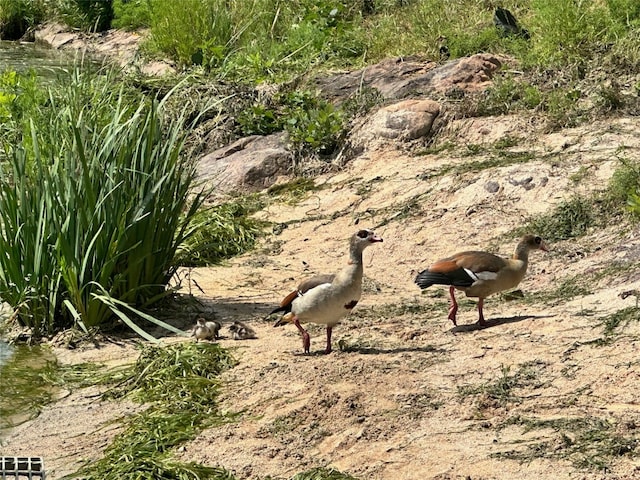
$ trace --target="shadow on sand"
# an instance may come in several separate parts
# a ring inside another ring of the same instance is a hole
[[[549,315],[523,315],[519,316],[499,318],[494,318],[486,321],[484,325],[480,325],[479,323],[460,325],[454,327],[449,330],[452,333],[470,332],[473,331],[481,330],[497,326],[502,325],[520,322],[528,319],[549,318]]]

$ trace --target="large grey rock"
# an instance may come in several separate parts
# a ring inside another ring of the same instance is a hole
[[[265,136],[252,136],[243,138],[229,145],[219,149],[201,158],[198,163],[198,173],[200,178],[213,185],[221,192],[244,191],[258,191],[274,184],[278,177],[287,173],[293,164],[293,154],[286,148],[286,134],[281,133]]]

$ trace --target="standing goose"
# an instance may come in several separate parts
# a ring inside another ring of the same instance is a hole
[[[295,324],[302,336],[304,352],[309,354],[310,346],[310,338],[308,332],[302,327],[301,323],[309,322],[326,325],[327,341],[325,353],[331,353],[331,340],[332,328],[355,307],[361,297],[363,268],[363,252],[366,247],[374,243],[384,241],[381,237],[377,236],[372,230],[364,229],[358,231],[350,238],[349,262],[341,271],[334,275],[320,275],[301,282],[296,289],[284,298],[279,307],[270,313],[286,312],[282,318],[276,322],[274,326],[279,326],[289,322]]]
[[[417,275],[415,282],[423,289],[435,284],[450,285],[449,289],[451,302],[448,317],[456,326],[456,315],[458,308],[454,293],[455,289],[465,292],[466,296],[479,298],[478,306],[479,318],[478,322],[481,326],[486,324],[483,314],[483,303],[485,298],[492,294],[516,287],[522,281],[527,269],[529,251],[534,250],[548,251],[547,245],[540,236],[526,235],[518,243],[511,258],[503,258],[487,252],[479,251],[466,251],[458,253],[438,261]]]

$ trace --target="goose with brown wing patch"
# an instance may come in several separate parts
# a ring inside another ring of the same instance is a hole
[[[492,294],[516,287],[522,280],[527,270],[529,252],[533,250],[549,251],[547,245],[541,237],[532,235],[525,235],[518,243],[511,258],[505,258],[483,251],[464,251],[439,260],[417,275],[415,283],[423,289],[435,284],[449,285],[450,303],[448,318],[456,325],[456,317],[458,306],[454,293],[456,289],[463,291],[467,297],[479,297],[478,306],[479,317],[478,322],[481,326],[486,324],[483,313],[483,307],[484,299]]]

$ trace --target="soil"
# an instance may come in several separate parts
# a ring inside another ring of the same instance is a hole
[[[236,422],[206,430],[175,454],[183,460],[223,466],[242,479],[285,478],[317,466],[327,466],[366,480],[467,479],[640,479],[637,442],[640,423],[639,323],[631,322],[604,343],[603,318],[638,302],[634,294],[622,299],[621,292],[640,288],[640,256],[639,228],[622,223],[594,230],[577,239],[550,243],[551,252],[532,252],[527,275],[519,287],[524,298],[489,297],[484,304],[488,327],[478,327],[476,305],[459,294],[458,328],[448,321],[446,288],[434,286],[423,293],[412,283],[416,273],[436,259],[462,249],[486,249],[508,256],[517,240],[508,234],[530,215],[547,212],[564,199],[604,188],[618,165],[619,155],[636,162],[639,155],[638,119],[625,117],[547,135],[521,117],[498,117],[452,122],[440,141],[483,148],[470,158],[464,146],[436,154],[415,154],[390,145],[364,154],[341,170],[316,178],[321,189],[301,196],[296,203],[274,203],[257,215],[280,226],[262,240],[258,248],[219,267],[194,269],[183,291],[198,298],[223,325],[221,344],[234,350],[240,365],[225,373],[221,409],[241,413]],[[39,417],[14,429],[2,442],[2,455],[43,456],[49,480],[74,472],[84,460],[97,458],[119,429],[116,420],[140,407],[130,403],[101,401],[93,388],[76,391],[44,409]],[[365,289],[360,303],[334,333],[334,353],[323,355],[325,335],[321,327],[310,325],[311,354],[303,355],[299,333],[291,324],[277,329],[265,315],[306,275],[335,272],[346,262],[347,238],[360,227],[372,227],[385,241],[365,250]],[[134,341],[123,340],[71,351],[56,347],[58,357],[63,363],[135,361]],[[437,168],[495,157],[494,142],[509,136],[520,139],[508,151],[533,153],[529,161],[499,165],[476,172],[428,175]],[[583,281],[589,292],[546,302],[543,297],[570,279]],[[236,319],[247,323],[256,331],[258,339],[234,341],[227,328]],[[165,342],[194,341],[186,338],[166,337]],[[628,448],[615,447],[628,438]]]

